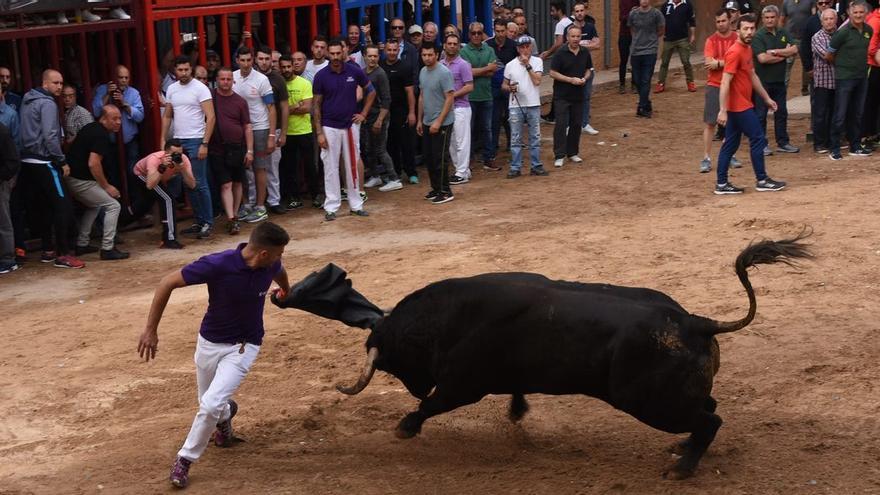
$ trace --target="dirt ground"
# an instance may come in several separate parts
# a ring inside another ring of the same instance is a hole
[[[747,311],[747,298],[731,267],[736,254],[753,239],[789,237],[810,224],[816,259],[799,269],[775,266],[751,272],[758,295],[758,318],[745,330],[719,337],[723,361],[714,392],[724,424],[692,480],[664,481],[660,474],[672,460],[666,448],[678,438],[651,428],[595,399],[577,396],[530,396],[531,411],[518,426],[506,421],[508,397],[494,397],[427,421],[419,438],[398,441],[392,433],[397,421],[418,404],[393,377],[380,372],[358,397],[343,397],[333,386],[356,378],[364,358],[365,332],[300,312],[266,305],[267,336],[260,356],[236,397],[242,407],[234,425],[245,442],[227,450],[210,447],[192,471],[190,492],[287,493],[636,493],[641,494],[880,493],[878,296],[880,164],[876,157],[833,162],[804,143],[808,120],[791,120],[790,131],[801,154],[768,157],[769,174],[790,184],[782,193],[756,193],[750,167],[732,171],[732,181],[749,189],[742,196],[713,196],[713,174],[698,174],[703,95],[686,93],[681,75],[675,75],[664,95],[654,95],[655,119],[635,119],[635,95],[618,95],[615,87],[599,90],[594,98],[593,125],[602,133],[581,139],[585,164],[553,169],[549,126],[543,126],[543,158],[551,176],[508,179],[475,166],[475,181],[456,188],[455,202],[435,207],[422,200],[426,183],[389,194],[370,190],[369,218],[344,217],[327,224],[314,208],[275,218],[295,236],[284,259],[292,281],[333,262],[348,270],[356,288],[380,306],[392,306],[410,292],[438,279],[497,271],[532,271],[554,278],[650,287],[667,292],[690,311],[720,319],[740,318]],[[176,290],[161,323],[159,359],[148,364],[138,361],[136,345],[159,277],[202,254],[234,246],[240,239],[221,234],[174,253],[156,250],[156,232],[140,231],[127,235],[132,261],[110,263],[88,258],[85,271],[63,271],[31,261],[23,269],[0,279],[0,297],[5,305],[0,366],[0,493],[169,493],[168,470],[197,410],[193,356],[196,333],[208,299],[204,286]]]

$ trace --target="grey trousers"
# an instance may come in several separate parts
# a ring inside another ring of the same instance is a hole
[[[119,214],[121,209],[120,203],[109,195],[96,181],[83,180],[68,176],[64,180],[74,199],[87,208],[80,219],[77,246],[82,247],[89,245],[90,233],[95,220],[100,210],[104,209],[103,233],[101,245],[102,250],[113,250]]]
[[[8,180],[0,181],[0,265],[5,265],[15,263],[14,234],[12,220],[10,213],[10,202],[11,192],[15,183],[15,178]]]

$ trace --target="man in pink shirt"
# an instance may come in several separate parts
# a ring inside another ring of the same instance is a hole
[[[163,226],[163,230],[161,248],[172,249],[180,249],[184,246],[177,240],[174,198],[168,193],[168,184],[175,176],[180,175],[185,185],[190,189],[196,189],[196,180],[193,174],[191,163],[187,156],[183,154],[183,146],[177,138],[166,141],[164,150],[155,152],[143,158],[135,164],[133,171],[144,189],[139,196],[141,199],[130,207],[132,220],[140,218],[150,210],[157,199],[161,202],[160,210]]]

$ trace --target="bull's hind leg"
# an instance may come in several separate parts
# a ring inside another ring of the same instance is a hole
[[[523,394],[513,394],[511,402],[508,416],[511,422],[515,423],[521,420],[529,409],[529,406]]]
[[[692,476],[701,458],[713,440],[722,423],[721,418],[715,414],[707,411],[701,411],[695,419],[691,436],[680,445],[684,447],[683,455],[674,466],[664,473],[664,477],[675,480],[684,479]]]
[[[671,452],[678,455],[684,455],[691,448],[692,442],[692,435],[685,439],[672,445],[669,450]],[[704,410],[710,413],[715,413],[717,406],[717,401],[710,396],[706,400],[704,403]]]
[[[454,392],[446,392],[446,388],[439,385],[434,390],[432,394],[421,402],[417,411],[407,414],[399,423],[395,433],[398,438],[404,439],[411,438],[421,432],[422,424],[429,418],[455,409],[462,406],[475,403],[482,399],[486,394],[467,391],[453,386]]]

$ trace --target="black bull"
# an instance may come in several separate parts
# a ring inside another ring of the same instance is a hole
[[[342,270],[332,264],[297,284],[285,301],[272,300],[281,307],[296,307],[355,326],[372,329],[366,343],[368,353],[367,364],[356,386],[336,388],[347,394],[358,394],[369,382],[376,368],[396,376],[421,403],[400,421],[396,431],[398,437],[408,438],[418,434],[427,418],[479,401],[488,394],[513,394],[509,417],[516,422],[528,409],[524,394],[583,394],[600,399],[655,428],[670,433],[690,433],[690,437],[673,447],[682,457],[664,475],[675,480],[691,476],[722,423],[711,395],[714,377],[719,367],[719,347],[714,335],[742,329],[753,320],[757,302],[746,269],[757,264],[790,263],[795,259],[812,257],[800,236],[790,240],[757,242],[743,250],[736,259],[735,270],[750,300],[748,314],[739,321],[720,322],[690,313],[667,295],[651,289],[548,280],[545,276],[527,273],[494,273],[435,282],[407,296],[387,315],[356,292]]]

